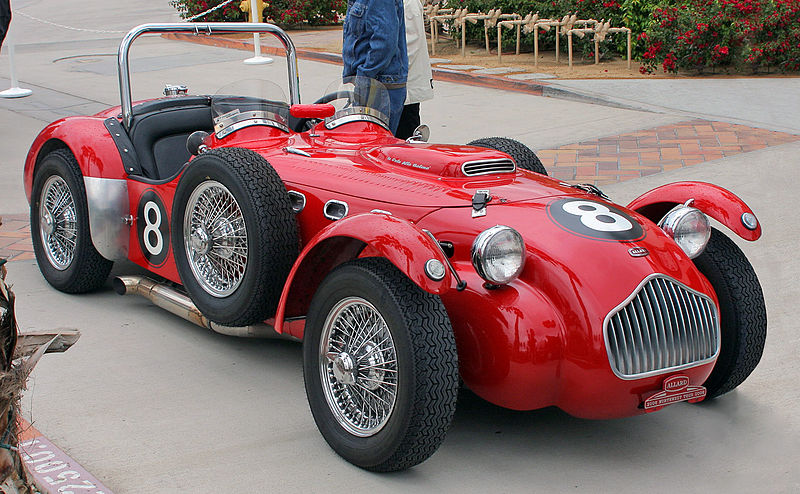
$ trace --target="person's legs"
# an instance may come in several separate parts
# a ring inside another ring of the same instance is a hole
[[[391,105],[390,124],[390,130],[394,133],[396,132],[403,110],[404,103],[406,98],[406,88],[404,87],[397,89],[389,89],[388,91]]]
[[[421,124],[420,115],[420,103],[414,103],[403,106],[403,109],[395,136],[401,139],[406,139],[412,136],[414,131]]]
[[[0,48],[2,48],[2,45],[8,31],[11,18],[11,13],[10,0],[0,0]]]

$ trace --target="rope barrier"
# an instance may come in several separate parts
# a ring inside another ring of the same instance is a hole
[[[45,20],[26,13],[20,10],[15,10],[13,14],[21,16],[32,20],[64,29],[82,32],[88,32],[106,34],[123,34],[127,31],[125,31],[98,30],[79,28],[73,27],[60,24]]]
[[[63,29],[81,32],[86,32],[104,34],[124,34],[128,31],[108,30],[98,30],[94,29],[78,28],[53,22],[28,14],[18,9],[14,11],[14,15],[19,15],[28,19]],[[186,19],[185,22],[191,22],[210,13],[222,8],[234,1],[235,0],[225,0],[225,1],[213,7]]]
[[[202,17],[229,4],[235,0],[227,0],[222,3],[205,11],[195,15],[189,18],[185,19],[186,22],[191,22],[198,18]]]

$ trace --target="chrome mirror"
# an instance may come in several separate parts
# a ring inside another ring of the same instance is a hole
[[[414,131],[411,137],[405,140],[407,142],[428,142],[430,135],[430,128],[424,124],[420,124]]]

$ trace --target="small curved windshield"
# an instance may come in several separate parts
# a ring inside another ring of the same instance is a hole
[[[241,128],[256,125],[271,126],[289,133],[289,105],[285,94],[281,87],[272,82],[258,79],[239,80],[223,87],[212,97],[211,107],[215,131],[218,138],[222,138]]]
[[[335,114],[325,120],[325,125],[329,130],[343,124],[354,121],[371,121],[388,128],[391,109],[391,105],[388,92],[384,85],[374,79],[358,76],[338,80],[328,86],[324,96],[317,102],[332,104],[336,109]]]

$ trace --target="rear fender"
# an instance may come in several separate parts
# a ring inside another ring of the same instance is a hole
[[[633,200],[627,207],[638,212],[656,223],[671,209],[678,204],[682,204],[693,199],[691,206],[696,208],[720,222],[742,238],[749,241],[754,241],[761,237],[761,223],[757,222],[756,228],[752,230],[746,227],[743,221],[743,215],[747,213],[756,216],[743,200],[728,190],[712,184],[701,182],[686,181],[668,184],[649,191]]]
[[[104,119],[95,117],[69,117],[54,122],[43,129],[34,141],[27,155],[24,170],[24,185],[27,198],[30,204],[31,198],[33,178],[36,167],[49,152],[59,148],[65,148],[69,149],[77,161],[84,177],[93,177],[111,179],[124,179],[126,176],[120,155],[104,124]]]
[[[83,176],[90,225],[89,229],[93,245],[104,258],[111,260],[122,260],[127,258],[130,227],[124,223],[123,219],[129,211],[126,175],[119,152],[101,118],[93,117],[68,117],[46,126],[35,139],[26,158],[23,177],[25,191],[29,204],[32,200],[32,187],[36,169],[43,159],[51,152],[58,149],[68,149],[77,161]]]
[[[452,282],[451,273],[446,269],[443,280],[434,281],[425,274],[425,263],[431,259],[437,259],[446,266],[446,258],[437,244],[420,228],[407,220],[380,213],[366,213],[344,218],[331,224],[319,232],[304,248],[290,273],[283,290],[275,318],[275,330],[281,334],[284,329],[284,318],[305,315],[318,286],[331,270],[340,264],[359,257],[365,251],[371,256],[385,257],[424,291],[434,294],[442,294],[449,290]],[[292,334],[299,339],[303,334]]]

